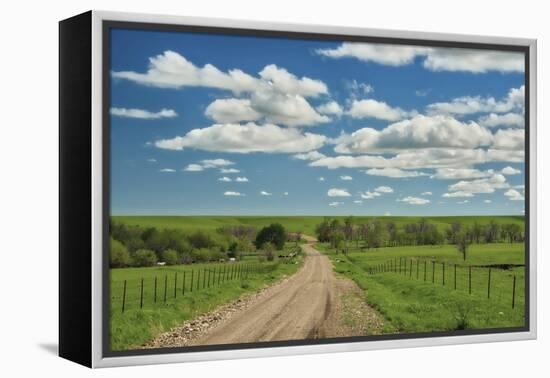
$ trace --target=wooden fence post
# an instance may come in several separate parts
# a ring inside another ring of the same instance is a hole
[[[411,258],[410,260],[410,266],[409,273],[409,277],[412,277],[412,268],[413,262]]]
[[[196,289],[199,290],[200,286],[199,288],[200,284],[200,273],[201,273],[200,269],[198,269],[197,280]]]
[[[419,278],[419,260],[417,260],[417,264],[416,277],[417,281]]]
[[[125,309],[126,292],[127,281],[125,279],[124,281],[123,290],[122,307],[122,313],[124,313]]]
[[[185,293],[186,276],[186,271],[184,271],[183,274],[182,292],[182,295],[186,294]]]
[[[154,285],[154,303],[158,302],[157,301],[157,276],[155,276]]]
[[[191,277],[190,288],[190,292],[194,291],[193,290],[194,276],[194,271],[192,268],[191,273]]]
[[[469,267],[469,294],[473,293],[472,292],[472,273],[471,264]]]
[[[141,278],[140,295],[140,310],[143,306],[143,298],[144,284],[144,280],[145,279]]]
[[[165,277],[164,292],[164,301],[166,304],[167,296],[167,284],[168,278],[166,273]]]
[[[512,308],[516,307],[515,306],[515,301],[516,285],[516,277],[514,274],[513,278],[513,282],[512,299]]]
[[[488,277],[488,281],[487,296],[488,300],[490,297],[491,280],[491,268],[489,268]]]
[[[206,276],[206,268],[204,268],[203,273],[203,283],[202,287],[203,289],[205,288]]]
[[[445,286],[445,262],[442,262],[442,285]]]
[[[174,288],[174,298],[178,297],[177,296],[177,272],[175,272]]]
[[[426,281],[427,275],[427,260],[424,260],[424,281]]]
[[[435,283],[435,261],[432,261],[432,283]]]

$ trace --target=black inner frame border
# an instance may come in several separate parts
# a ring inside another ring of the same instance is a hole
[[[455,42],[425,39],[365,36],[341,34],[333,34],[223,27],[103,20],[102,25],[102,138],[102,235],[102,317],[101,321],[102,343],[102,358],[113,357],[133,356],[249,349],[338,344],[373,341],[417,339],[456,336],[496,334],[530,331],[530,173],[530,86],[531,82],[529,46],[505,44],[498,44],[471,42]],[[524,316],[525,322],[523,327],[514,327],[414,333],[402,333],[368,336],[356,336],[332,338],[214,345],[111,351],[110,346],[110,300],[109,247],[110,199],[110,126],[109,109],[111,105],[110,54],[111,48],[110,29],[125,29],[149,31],[157,31],[242,36],[252,36],[260,38],[276,38],[346,42],[360,42],[454,48],[464,48],[484,50],[520,52],[524,54],[525,60],[524,80],[525,90],[525,195],[525,271]]]

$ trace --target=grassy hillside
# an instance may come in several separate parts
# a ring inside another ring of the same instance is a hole
[[[288,230],[292,232],[300,231],[306,234],[313,235],[317,224],[321,223],[324,218],[323,216],[112,216],[113,221],[124,223],[128,225],[138,225],[148,227],[180,229],[191,231],[199,230],[208,231],[213,231],[225,225],[237,225],[241,224],[258,227],[262,227],[275,222],[280,223]],[[442,231],[455,221],[467,226],[476,222],[486,224],[493,220],[498,223],[515,223],[524,226],[524,216],[468,216],[414,217],[389,216],[377,217],[368,216],[363,217],[354,217],[356,223],[364,223],[375,218],[388,222],[394,222],[399,229],[408,223],[416,222],[423,217],[435,225]],[[330,218],[342,220],[346,217],[330,217]]]

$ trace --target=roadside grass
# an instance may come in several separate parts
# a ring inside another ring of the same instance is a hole
[[[445,287],[443,283],[442,264],[435,265],[436,269],[432,277],[432,264],[427,263],[426,281],[424,281],[424,257],[433,257],[433,251],[429,253],[422,251],[423,247],[409,247],[408,257],[403,249],[394,252],[396,256],[387,251],[382,255],[375,254],[373,259],[369,253],[336,254],[328,250],[325,245],[317,244],[319,248],[331,258],[336,272],[354,280],[365,293],[366,301],[384,316],[387,322],[383,333],[402,333],[448,331],[467,329],[480,329],[518,327],[524,326],[524,267],[491,270],[491,299],[487,298],[488,268],[472,268],[472,293],[469,295],[468,276],[468,269],[457,266],[457,290],[454,289],[454,268],[449,264],[445,273]],[[369,269],[384,262],[385,260],[396,257],[407,257],[407,269],[402,268],[402,273],[391,272],[368,274]],[[494,253],[494,248],[479,248],[477,257],[472,256],[472,260],[478,262],[487,262],[484,252],[490,255]],[[516,275],[516,297],[515,308],[511,309],[513,275]],[[461,259],[453,259],[443,253],[443,257],[435,255],[436,259],[459,264],[463,263]],[[409,268],[412,260],[412,270]]]
[[[134,349],[162,333],[186,321],[226,303],[236,300],[244,294],[254,292],[296,272],[303,262],[303,256],[299,255],[292,259],[278,259],[273,262],[258,263],[258,258],[245,258],[243,262],[219,264],[201,264],[140,268],[111,269],[110,324],[110,348],[114,351]],[[229,268],[246,265],[245,264],[257,266],[259,272],[246,275],[243,270],[242,278],[229,279]],[[125,309],[122,313],[122,301],[124,281],[126,279],[126,292]],[[154,303],[154,278],[157,277],[157,301]],[[140,308],[141,286],[142,278],[144,283],[143,290],[143,308]],[[183,281],[184,273],[186,286],[184,291]],[[191,276],[195,285],[191,288]],[[164,300],[165,292],[166,281],[166,301]]]
[[[316,226],[324,220],[325,216],[133,216],[117,215],[112,217],[113,221],[124,223],[128,225],[173,229],[180,229],[191,232],[198,230],[209,232],[215,232],[219,227],[230,225],[246,225],[260,228],[273,223],[280,223],[290,232],[301,232],[314,237]],[[405,224],[417,222],[421,219],[425,219],[438,227],[439,231],[443,231],[453,223],[458,222],[466,226],[471,225],[475,222],[485,224],[494,221],[500,224],[509,223],[514,223],[524,227],[524,216],[430,216],[426,217],[410,216],[356,216],[352,218],[356,224],[363,223],[376,219],[386,222],[394,222],[398,229],[402,229]],[[339,219],[342,223],[346,217],[342,216],[331,216],[330,219]]]

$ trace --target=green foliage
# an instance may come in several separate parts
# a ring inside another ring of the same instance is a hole
[[[178,252],[172,249],[168,249],[162,252],[162,261],[166,263],[166,265],[174,265],[178,264]]]
[[[116,240],[110,237],[110,267],[115,268],[119,268],[128,266],[130,262],[130,256],[127,249],[123,244]]]
[[[158,261],[157,256],[154,251],[145,249],[141,249],[136,251],[131,254],[131,265],[134,267],[146,267],[155,265]]]
[[[263,244],[261,250],[262,248],[263,255],[265,256],[266,260],[270,262],[274,260],[275,258],[275,253],[276,247],[273,243],[269,242],[267,242]]]
[[[262,228],[256,237],[255,244],[257,248],[261,248],[265,243],[272,243],[278,251],[279,250],[283,249],[286,239],[286,233],[285,229],[280,223],[274,223],[266,227]]]

